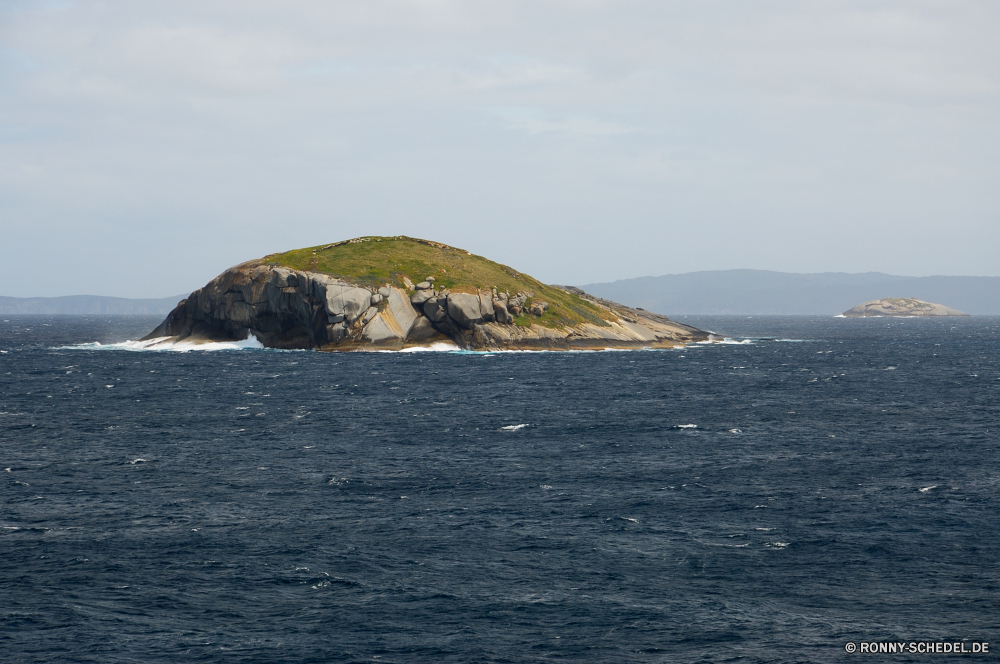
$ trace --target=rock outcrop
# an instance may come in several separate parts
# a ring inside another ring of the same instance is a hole
[[[465,349],[582,349],[668,347],[709,339],[708,333],[661,316],[597,298],[571,287],[556,287],[589,303],[587,307],[603,315],[588,314],[588,321],[571,325],[546,325],[534,321],[545,314],[550,304],[534,300],[532,291],[510,293],[484,287],[475,292],[436,290],[433,276],[416,283],[406,276],[401,279],[402,287],[390,283],[372,288],[312,271],[298,270],[254,260],[229,269],[181,302],[147,338],[171,337],[175,339],[217,341],[257,337],[265,347],[288,349],[352,350],[369,348],[397,349],[449,341]]]
[[[879,300],[873,300],[858,305],[842,314],[846,317],[932,317],[955,316],[969,316],[967,314],[940,304],[930,303],[913,298],[887,298]]]

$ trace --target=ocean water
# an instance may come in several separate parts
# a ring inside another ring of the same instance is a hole
[[[152,318],[8,317],[0,320],[0,662],[846,662],[876,658],[844,652],[848,641],[992,641],[990,660],[1000,651],[1000,318],[937,320],[688,317],[680,320],[731,336],[730,342],[669,351],[574,353],[354,353],[278,352],[248,347],[186,352],[152,351],[116,343],[139,337],[160,321]],[[892,655],[890,661],[927,661],[927,655]]]

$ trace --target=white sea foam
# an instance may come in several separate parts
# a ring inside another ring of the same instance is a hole
[[[676,425],[675,429],[676,428],[681,429],[688,429],[697,428],[697,424],[684,424],[680,425]]]
[[[747,548],[750,546],[750,542],[745,542],[741,544],[734,544],[722,542],[715,542],[698,540],[700,544],[708,546],[720,547],[727,548]]]
[[[56,347],[55,350],[113,350],[136,351],[171,351],[175,352],[264,349],[263,344],[250,333],[245,340],[228,342],[176,341],[171,337],[162,337],[144,340],[129,340],[117,343],[104,344],[95,342]],[[729,345],[753,345],[756,341],[750,338],[742,339],[734,339],[728,338],[699,342],[667,348],[619,348],[554,350],[538,349],[504,350],[466,350],[449,341],[436,342],[427,346],[412,346],[400,350],[372,349],[358,349],[359,352],[398,353],[447,352],[458,354],[483,356],[487,357],[500,353],[550,353],[587,354],[596,352],[675,351],[684,351],[712,344]],[[783,339],[778,341],[796,342],[804,340]],[[292,352],[285,349],[276,352]]]
[[[577,349],[559,350],[537,349],[503,349],[481,350],[473,350],[459,349],[457,348],[452,351],[460,355],[469,355],[489,357],[499,354],[541,354],[548,353],[571,354],[587,354],[601,352],[629,352],[643,350],[660,350],[658,349],[645,349],[641,348],[627,349],[614,348],[594,349]]]
[[[501,427],[501,430],[510,431],[517,431],[530,425],[527,424],[518,424],[516,425],[512,425]]]
[[[704,341],[696,342],[697,345],[710,345],[714,344],[725,345],[753,345],[753,339],[739,339],[739,340],[728,337],[724,337],[723,339],[712,339]]]
[[[204,351],[258,349],[264,349],[263,343],[249,333],[247,339],[241,341],[219,342],[174,341],[172,337],[163,337],[144,340],[128,340],[120,343],[106,344],[96,342],[60,347],[59,350],[113,350],[136,351],[171,351],[175,352]]]
[[[928,492],[933,489],[937,488],[938,485],[932,485],[934,486],[930,486],[919,489],[920,492]]]
[[[405,348],[399,351],[384,351],[387,352],[415,353],[418,352],[452,352],[461,350],[457,345],[451,342],[436,342],[428,346],[417,346]]]
[[[797,343],[805,343],[815,341],[808,339],[796,339],[765,337],[755,337],[739,338],[723,337],[725,338],[698,342],[694,345],[709,345],[713,344],[728,345],[753,345],[760,342]],[[693,345],[684,347],[694,347]]]

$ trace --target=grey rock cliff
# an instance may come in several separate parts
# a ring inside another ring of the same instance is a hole
[[[468,329],[472,329],[477,324],[483,322],[483,317],[480,308],[480,300],[479,296],[463,293],[454,293],[447,296],[447,315],[462,327]]]
[[[252,334],[267,347],[342,350],[365,348],[399,348],[449,341],[460,347],[476,349],[553,349],[667,346],[709,339],[709,334],[660,316],[596,298],[571,287],[559,287],[578,295],[613,314],[606,319],[555,329],[536,324],[515,326],[512,315],[522,310],[533,294],[502,295],[488,289],[473,293],[436,292],[430,279],[417,285],[424,287],[414,293],[388,284],[372,289],[324,275],[254,262],[234,266],[183,300],[146,339],[165,337],[177,340],[204,341],[244,339]],[[545,313],[546,303],[534,303],[531,308],[537,317]]]

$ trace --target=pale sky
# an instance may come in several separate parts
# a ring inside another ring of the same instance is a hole
[[[0,0],[0,259],[5,267],[0,296],[45,296],[77,294],[160,297],[194,290],[232,264],[277,251],[366,235],[407,234],[452,244],[516,267],[548,283],[578,284],[700,270],[751,268],[798,272],[876,272],[1000,276],[1000,2],[930,1],[595,1],[203,2],[39,2]]]

